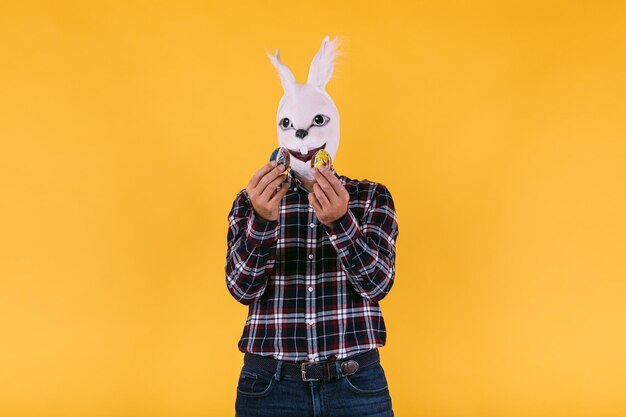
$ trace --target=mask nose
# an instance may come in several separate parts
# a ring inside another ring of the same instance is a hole
[[[304,129],[298,129],[295,134],[298,138],[302,139],[308,135],[308,131]]]

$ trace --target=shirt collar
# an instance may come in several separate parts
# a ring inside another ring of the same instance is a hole
[[[295,173],[291,167],[289,167],[288,170],[287,174],[287,178],[289,182],[291,185],[298,184],[298,185],[302,183],[301,182],[297,177],[295,174]]]
[[[287,177],[287,181],[288,181],[290,185],[290,188],[294,188],[294,191],[297,191],[297,188],[301,188],[302,190],[306,190],[302,182],[298,177],[295,172],[290,166],[288,169]]]

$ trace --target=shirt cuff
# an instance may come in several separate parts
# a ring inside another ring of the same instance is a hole
[[[278,227],[278,220],[262,220],[255,212],[253,208],[248,220],[246,229],[247,239],[252,245],[259,247],[270,247],[276,243],[279,228]]]
[[[345,215],[337,221],[337,222],[332,228],[326,227],[326,232],[329,237],[339,256],[342,257],[348,255],[349,249],[354,246],[361,233],[358,221],[352,212],[348,209]]]

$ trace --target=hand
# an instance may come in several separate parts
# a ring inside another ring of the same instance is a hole
[[[328,167],[325,166],[320,169],[312,169],[313,175],[316,181],[313,186],[313,192],[309,192],[309,203],[313,206],[316,215],[320,222],[331,228],[335,225],[337,221],[347,213],[349,200],[349,193],[340,181]]]
[[[288,190],[289,184],[286,180],[280,189],[276,190],[278,186],[285,178],[281,174],[285,169],[283,165],[276,166],[276,161],[272,161],[265,165],[255,173],[246,187],[246,191],[256,213],[261,219],[266,221],[277,220],[279,216],[279,209],[281,200]]]

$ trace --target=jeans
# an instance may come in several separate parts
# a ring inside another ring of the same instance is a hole
[[[393,417],[392,403],[384,371],[379,361],[371,365],[360,368],[352,375],[343,376],[339,373],[340,377],[326,382],[322,380],[314,381],[304,381],[300,378],[281,373],[282,362],[278,363],[277,368],[274,372],[244,364],[241,370],[237,388],[235,408],[237,417]],[[339,372],[339,362],[335,362],[336,367]]]

